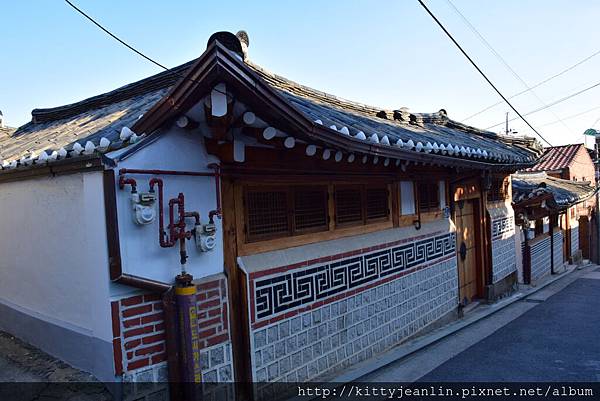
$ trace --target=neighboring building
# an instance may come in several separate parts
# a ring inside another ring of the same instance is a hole
[[[567,180],[590,182],[595,182],[595,170],[593,161],[590,156],[588,151],[583,144],[571,144],[546,148],[541,162],[532,167],[524,170],[528,172],[545,172],[547,175]]]
[[[595,196],[595,187],[588,183],[565,180],[549,176],[545,172],[516,174],[512,175],[513,201],[517,224],[521,227],[520,234],[523,248],[523,262],[520,271],[520,281],[526,284],[534,284],[540,279],[552,273],[557,273],[563,271],[564,264],[568,262],[579,262],[582,257],[580,243],[591,240],[582,236],[592,236],[592,232],[585,232],[581,234],[579,229],[571,229],[578,224],[577,206]]]
[[[596,167],[587,148],[582,144],[566,145],[546,148],[541,161],[534,166],[523,171],[526,172],[544,172],[549,176],[556,177],[561,179],[587,183],[592,186],[596,186]],[[596,248],[591,242],[591,239],[597,237],[591,233],[598,230],[595,229],[597,223],[594,217],[595,213],[596,203],[596,199],[592,197],[574,205],[573,214],[578,216],[578,220],[574,220],[570,223],[566,221],[566,217],[562,217],[561,225],[568,228],[569,231],[580,231],[577,235],[581,238],[580,247],[584,258],[596,260],[595,252]],[[569,239],[566,237],[565,242]]]
[[[293,82],[258,67],[246,58],[248,35],[220,32],[210,38],[206,51],[194,61],[102,95],[63,107],[33,110],[33,120],[8,137],[0,137],[0,239],[0,327],[106,381],[140,381],[198,373],[193,346],[201,348],[199,359],[203,381],[303,381],[320,378],[372,357],[435,324],[454,318],[460,306],[477,299],[493,300],[513,288],[517,280],[516,245],[510,174],[533,165],[542,151],[534,139],[501,136],[449,120],[445,110],[428,114],[382,109],[347,101]],[[179,307],[185,306],[183,333],[176,332],[173,285]],[[180,370],[177,349],[192,364]],[[184,272],[196,278],[191,285]],[[187,342],[177,344],[182,333]]]

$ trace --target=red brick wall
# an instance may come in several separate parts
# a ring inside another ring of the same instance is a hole
[[[581,145],[578,151],[573,160],[569,166],[567,170],[568,170],[563,178],[571,180],[577,179],[577,181],[591,181],[594,185],[595,177],[595,168],[593,162],[586,149]]]
[[[200,348],[206,348],[229,340],[228,319],[228,310],[226,284],[226,280],[224,277],[218,280],[203,282],[198,284],[197,304],[199,327]]]
[[[158,294],[144,294],[130,297],[111,302],[113,330],[113,349],[116,375],[121,375],[126,372],[153,365],[166,360],[166,352],[164,318],[162,303]],[[197,309],[199,324],[200,348],[206,348],[229,340],[227,291],[226,278],[220,274],[216,279],[202,280],[197,285]]]
[[[146,294],[131,297],[112,302],[113,318],[113,347],[115,358],[116,373],[120,375],[123,371],[129,371],[159,363],[166,360],[164,321],[160,296],[156,294]],[[115,336],[115,328],[118,324],[120,332],[118,337]],[[119,373],[119,353],[121,358],[121,370]]]

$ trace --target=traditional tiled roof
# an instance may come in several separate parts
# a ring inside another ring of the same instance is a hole
[[[533,172],[538,171],[554,171],[563,169],[569,167],[574,160],[578,152],[585,145],[581,144],[570,144],[566,145],[546,148],[544,154],[542,161],[532,167],[525,170]]]
[[[393,110],[382,109],[343,99],[302,85],[270,72],[246,60],[248,65],[272,86],[279,94],[310,119],[332,128],[340,133],[398,147],[417,150],[417,146],[422,147],[421,151],[454,155],[458,157],[475,158],[491,161],[504,162],[523,162],[535,160],[535,150],[541,150],[541,146],[532,138],[505,136],[471,127],[449,119],[445,110],[434,113],[413,113],[404,108]]]
[[[339,98],[298,84],[269,72],[246,60],[242,67],[247,69],[248,74],[255,75],[290,105],[304,115],[313,124],[320,124],[328,131],[328,135],[344,135],[369,144],[397,149],[400,158],[408,152],[439,154],[458,159],[478,159],[486,163],[509,166],[513,163],[531,164],[541,152],[539,143],[530,138],[519,138],[502,136],[461,124],[448,118],[444,110],[429,114],[411,113],[404,109],[396,110],[384,110]],[[198,59],[107,93],[68,105],[49,109],[37,109],[32,111],[32,121],[19,128],[9,136],[0,136],[0,160],[4,169],[98,152],[105,152],[123,147],[140,139],[127,128],[134,125],[139,118],[173,90],[177,81],[183,82],[185,75],[204,55]]]
[[[536,172],[534,173],[521,173],[512,175],[513,202],[517,205],[530,199],[548,194],[552,195],[555,203],[561,208],[567,207],[581,202],[589,198],[595,194],[596,189],[588,182],[578,182],[552,177],[543,172]]]
[[[5,127],[0,126],[0,139],[10,135],[17,129],[15,128],[9,127],[3,126]]]
[[[5,167],[27,164],[31,164],[44,151],[49,158],[61,158],[73,156],[73,148],[78,149],[77,143],[83,150],[74,153],[83,154],[88,141],[95,146],[94,151],[107,151],[116,149],[136,141],[137,136],[120,135],[122,128],[130,126],[159,100],[168,93],[169,89],[189,67],[191,63],[187,63],[178,67],[122,87],[107,93],[68,105],[49,109],[36,109],[32,111],[32,121],[14,130],[8,135],[0,135],[0,159]]]

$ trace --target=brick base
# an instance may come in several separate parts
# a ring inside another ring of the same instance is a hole
[[[158,383],[167,379],[165,331],[162,304],[159,294],[140,294],[111,302],[113,333],[113,350],[116,376],[123,376],[124,383],[136,383],[124,386],[132,391],[131,399],[144,399],[144,397],[158,397],[149,399],[161,399],[162,392],[167,392],[168,385]],[[202,377],[203,382],[233,382],[233,368],[229,330],[229,310],[226,278],[222,273],[195,281],[197,292],[197,309],[200,341]]]

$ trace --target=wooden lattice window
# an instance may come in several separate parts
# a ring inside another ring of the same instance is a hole
[[[384,187],[366,187],[366,217],[368,221],[387,218],[389,214],[388,199],[389,195],[387,187],[383,186]]]
[[[491,187],[487,194],[487,200],[490,202],[500,201],[504,201],[508,197],[509,189],[508,187],[509,183],[508,179],[496,177],[491,179]]]
[[[389,218],[389,194],[387,185],[384,184],[380,185],[335,186],[335,218],[336,225],[342,226],[346,225],[363,224],[379,220],[385,220]]]
[[[294,233],[327,230],[328,226],[328,194],[327,187],[322,186],[320,187],[298,187],[294,189]]]
[[[336,187],[335,194],[335,212],[336,220],[335,218],[336,225],[359,224],[364,222],[362,187],[358,186],[352,187]]]
[[[287,235],[291,232],[290,217],[288,212],[289,208],[289,192],[288,188],[282,187],[283,188],[248,189],[245,194],[246,218],[246,229],[248,240],[255,240]]]
[[[280,186],[246,188],[244,201],[245,209],[246,225],[245,229],[247,242],[283,237],[317,231],[324,231],[328,229],[328,221],[327,186],[292,186],[282,185]]]
[[[439,188],[437,182],[432,182],[424,181],[417,183],[417,194],[419,210],[422,213],[437,211],[440,209]]]

